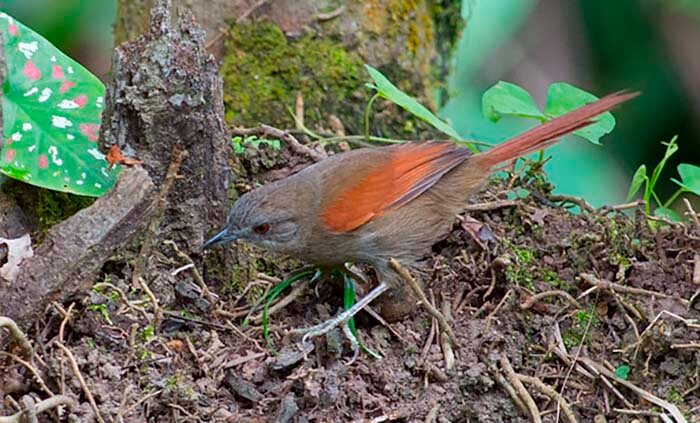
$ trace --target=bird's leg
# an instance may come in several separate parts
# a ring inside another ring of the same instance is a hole
[[[424,293],[416,281],[406,269],[395,259],[391,258],[388,263],[411,288],[420,301],[422,307],[432,316],[436,319],[440,327],[448,336],[453,344],[459,348],[459,344],[455,335],[445,316],[429,302]]]
[[[326,334],[333,329],[345,323],[351,318],[384,292],[390,288],[386,283],[382,282],[376,287],[362,298],[349,309],[322,323],[311,327],[295,329],[291,332],[298,334],[304,334],[302,341],[304,344],[310,338]]]

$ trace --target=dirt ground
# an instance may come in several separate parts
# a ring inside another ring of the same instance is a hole
[[[337,312],[343,303],[342,282],[327,277],[312,285],[303,279],[282,293],[290,302],[269,317],[270,345],[266,345],[260,323],[241,324],[251,305],[298,263],[278,261],[245,287],[218,287],[213,293],[221,298],[216,308],[195,288],[193,272],[179,256],[157,255],[150,276],[153,299],[133,289],[127,251],[106,262],[90,296],[50,308],[28,335],[36,350],[35,368],[42,381],[7,355],[0,358],[5,371],[0,390],[16,398],[32,391],[39,400],[63,392],[79,404],[70,411],[41,413],[38,421],[195,422],[530,422],[534,411],[544,422],[567,421],[591,422],[700,421],[700,227],[697,221],[684,226],[648,220],[634,204],[623,210],[593,210],[578,200],[553,196],[540,174],[527,171],[495,180],[470,205],[447,238],[435,246],[425,265],[425,291],[435,306],[450,316],[460,347],[452,345],[433,320],[419,308],[407,319],[385,325],[364,312],[355,319],[362,343],[383,357],[379,359],[364,351],[352,365],[350,346],[340,331],[315,341],[304,357],[300,342],[287,330],[315,324]],[[71,352],[85,384],[75,377],[70,357],[57,340]],[[5,416],[15,409],[6,401],[0,408]],[[583,213],[571,213],[571,207],[584,207]],[[89,402],[93,401],[101,416],[97,416]],[[153,300],[159,303],[159,312],[154,313]]]

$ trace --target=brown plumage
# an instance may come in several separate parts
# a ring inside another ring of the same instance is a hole
[[[225,229],[208,242],[207,246],[242,239],[269,249],[284,252],[318,265],[341,265],[346,262],[363,262],[373,265],[382,284],[396,287],[400,278],[388,265],[389,257],[410,266],[429,252],[432,245],[447,233],[457,214],[461,212],[470,194],[477,190],[498,165],[550,146],[563,136],[592,123],[597,116],[634,97],[637,93],[615,93],[532,129],[487,151],[472,156],[466,149],[449,142],[409,143],[378,148],[366,148],[335,155],[313,165],[294,175],[259,188],[241,197],[233,207]]]

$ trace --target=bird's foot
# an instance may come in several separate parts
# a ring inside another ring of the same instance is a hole
[[[302,344],[306,345],[311,338],[323,335],[340,326],[346,336],[350,341],[353,351],[353,357],[349,364],[355,361],[359,353],[359,343],[348,326],[348,322],[352,317],[371,303],[375,299],[388,289],[388,285],[381,283],[349,309],[328,320],[316,325],[310,327],[294,329],[291,333],[299,334],[303,334],[302,340]]]

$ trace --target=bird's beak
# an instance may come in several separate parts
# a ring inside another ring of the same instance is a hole
[[[228,244],[235,241],[240,238],[238,232],[230,232],[226,227],[224,229],[208,240],[202,245],[202,250],[204,250],[220,245]]]

